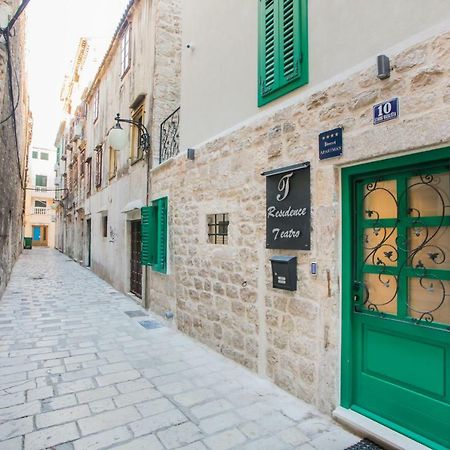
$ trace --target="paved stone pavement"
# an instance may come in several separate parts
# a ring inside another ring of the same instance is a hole
[[[146,319],[153,327],[159,319],[150,315],[130,317],[124,312],[133,311],[148,314],[130,299],[90,272],[55,250],[34,249],[21,256],[14,269],[11,280],[0,303],[0,450],[30,450],[53,448],[58,450],[111,448],[123,450],[161,450],[165,449],[210,450],[242,449],[247,450],[315,449],[342,450],[360,440],[308,405],[188,337],[165,326],[147,329],[138,323]]]

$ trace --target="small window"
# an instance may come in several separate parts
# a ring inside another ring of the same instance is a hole
[[[99,89],[98,87],[94,95],[93,112],[94,122],[98,119],[99,111]]]
[[[141,144],[141,129],[137,126],[132,126],[131,129],[131,153],[130,151],[131,160],[134,161],[141,159],[143,155],[143,150]],[[143,124],[144,120],[144,106],[142,102],[137,108],[133,110],[132,115],[132,120],[137,123]]]
[[[85,171],[85,149],[83,148],[84,149],[80,149],[80,153],[79,162],[80,160],[79,168],[79,172],[80,178],[84,177]]]
[[[34,159],[38,159],[38,152],[36,151],[32,151],[32,158]]]
[[[86,159],[86,194],[88,197],[91,193],[92,177],[92,161],[91,157],[90,157]]]
[[[116,176],[117,172],[117,151],[110,146],[109,149],[109,178],[110,180]]]
[[[124,32],[123,31],[121,42],[121,77],[124,76],[128,69],[130,65],[131,58],[130,49],[130,26],[128,26]]]
[[[47,176],[41,175],[36,175],[35,180],[35,186],[38,187],[47,187]]]
[[[40,159],[43,160],[49,160],[49,154],[46,152],[41,152],[40,155]]]
[[[102,216],[102,236],[106,238],[108,235],[108,216],[104,215],[106,216]]]
[[[227,212],[222,214],[213,214],[207,215],[208,233],[208,242],[214,244],[228,244],[228,234],[229,216]]]
[[[102,148],[101,146],[96,149],[96,165],[95,184],[97,188],[100,188],[102,184],[102,174],[103,164],[102,159],[103,161],[102,152]]]
[[[48,202],[44,201],[35,200],[34,204],[35,208],[45,208],[47,207],[47,203]]]

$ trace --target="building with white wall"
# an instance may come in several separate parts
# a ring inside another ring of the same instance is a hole
[[[77,213],[86,223],[83,255],[88,255],[94,270],[124,292],[133,291],[133,283],[139,278],[144,306],[173,320],[176,327],[375,440],[397,448],[413,448],[419,443],[432,448],[450,447],[450,437],[446,419],[450,414],[449,327],[450,145],[450,12],[446,0],[381,2],[309,2],[305,0],[187,0],[182,3],[182,43],[166,30],[179,21],[175,4],[165,3],[168,20],[160,21],[160,32],[143,25],[146,17],[162,17],[145,1],[131,3],[86,99],[86,160],[91,175],[82,183],[91,191],[79,204],[69,195],[67,220],[73,224]],[[134,133],[130,133],[126,153],[109,147],[107,136],[116,112],[143,122],[151,133],[151,158],[140,158]],[[135,54],[155,42],[155,53],[133,60]],[[177,93],[178,79],[182,85],[179,111]],[[181,49],[181,79],[177,66]],[[378,55],[385,64],[377,68]]]
[[[61,238],[59,248],[103,277],[120,290],[131,293],[139,303],[144,301],[145,272],[141,264],[141,208],[151,202],[147,180],[151,166],[160,164],[159,147],[161,123],[179,108],[180,63],[181,34],[179,1],[130,1],[118,26],[103,60],[82,98],[82,102],[67,121],[61,124],[55,144],[61,151],[58,168],[62,178],[60,182],[66,186],[58,216],[58,227]],[[108,137],[118,112],[124,118],[141,124],[150,131],[152,153],[145,152],[140,139],[141,133],[136,126],[122,122],[126,143],[123,148],[113,148]],[[170,148],[171,154],[177,153],[177,148]]]
[[[28,158],[27,187],[25,205],[24,236],[32,238],[32,245],[35,246],[55,247],[55,224],[56,220],[55,211],[56,207],[55,200],[55,173],[56,153],[55,149],[51,149],[36,147],[31,147]]]
[[[150,308],[159,312],[173,311],[178,328],[375,439],[400,448],[413,448],[415,440],[433,448],[450,447],[450,433],[441,418],[450,417],[448,357],[450,353],[447,329],[450,323],[449,221],[450,95],[448,84],[450,64],[450,10],[445,0],[422,1],[338,2],[295,0],[186,0],[182,10],[183,35],[181,91],[180,152],[170,163],[151,170],[152,196],[165,192],[168,198],[169,273],[153,275],[149,293]],[[377,68],[377,56],[388,56],[391,70],[380,74]],[[279,257],[292,259],[294,274],[280,272]]]

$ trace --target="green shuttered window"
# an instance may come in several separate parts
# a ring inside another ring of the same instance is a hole
[[[151,266],[154,271],[163,273],[167,273],[167,209],[168,205],[167,196],[154,201],[151,205],[141,208],[142,238],[142,242],[141,261],[142,265]]]
[[[258,95],[258,107],[266,104],[307,83],[308,79],[307,0],[259,0],[259,72]]]

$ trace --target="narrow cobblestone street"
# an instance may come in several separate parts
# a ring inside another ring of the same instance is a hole
[[[110,448],[137,450],[183,449],[187,450],[266,449],[306,449],[342,450],[360,440],[311,407],[184,335],[168,328],[102,280],[55,250],[35,249],[22,255],[16,265],[9,285],[0,303],[0,450],[57,448],[61,450]],[[145,328],[139,323],[144,321],[149,328]]]

